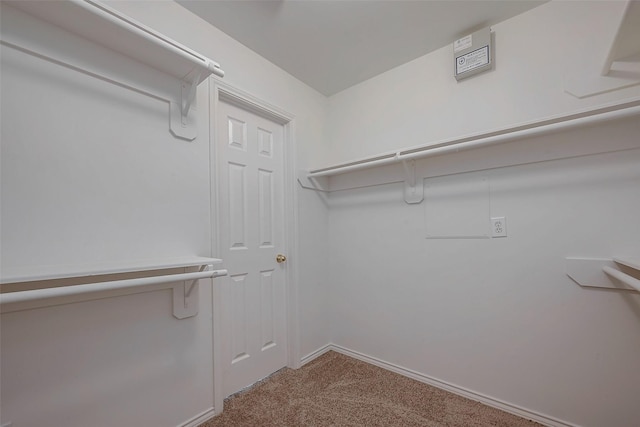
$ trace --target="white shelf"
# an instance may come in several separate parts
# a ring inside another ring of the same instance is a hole
[[[172,289],[173,299],[173,315],[180,320],[197,315],[199,306],[199,279],[214,278],[227,275],[227,270],[213,270],[211,265],[222,263],[219,259],[200,257],[183,257],[179,258],[148,260],[142,260],[135,262],[112,264],[99,264],[79,266],[45,266],[30,270],[29,274],[12,276],[2,278],[2,284],[52,280],[67,278],[102,276],[119,273],[128,273],[146,271],[162,270],[166,272],[151,276],[63,286],[54,285],[50,287],[0,293],[0,313],[96,299],[117,295],[145,292],[168,287]],[[203,266],[199,271],[174,274],[167,274],[166,269]]]
[[[95,0],[62,0],[60,1],[18,1],[10,2],[11,6],[35,18],[63,29],[81,38],[119,53],[135,61],[167,74],[176,80],[176,87],[171,87],[169,103],[170,113],[169,129],[174,136],[190,141],[194,140],[198,134],[192,107],[195,103],[197,86],[213,74],[223,78],[224,73],[219,64],[121,13]],[[148,94],[146,90],[131,85],[128,78],[119,77],[115,79],[103,74],[101,70],[88,70],[83,63],[68,62],[66,58],[51,57],[47,51],[34,50],[3,35],[2,44],[34,56],[69,68],[141,93]],[[34,35],[47,38],[47,32],[34,31]],[[152,94],[163,99],[164,95]]]
[[[186,82],[199,84],[212,73],[222,77],[224,73],[216,62],[180,44],[144,25],[97,1],[91,0],[65,0],[67,1],[23,2],[11,2],[13,6],[25,12],[63,28],[86,39],[114,50]]]
[[[136,260],[130,262],[90,264],[80,265],[48,265],[34,267],[22,272],[11,272],[4,274],[7,268],[3,268],[3,275],[0,279],[0,283],[4,284],[61,279],[66,278],[87,277],[132,272],[137,272],[199,266],[221,264],[222,260],[213,258],[199,257],[186,257],[159,259]]]
[[[302,188],[328,193],[334,190],[330,178],[338,175],[396,164],[401,164],[404,169],[404,194],[406,203],[420,203],[423,199],[423,181],[420,176],[416,176],[415,160],[500,144],[520,140],[525,138],[550,134],[640,116],[640,97],[591,108],[567,114],[555,116],[494,130],[488,132],[439,141],[422,146],[401,150],[394,153],[385,153],[372,157],[312,170],[299,172],[298,181]],[[376,181],[376,186],[383,183],[400,182],[395,175],[390,181]],[[342,187],[337,190],[344,190],[352,187]]]
[[[564,115],[561,115],[494,130],[489,132],[434,142],[423,146],[405,149],[392,153],[385,153],[372,157],[327,167],[311,170],[306,173],[308,178],[329,177],[355,171],[434,156],[516,140],[521,138],[541,135],[608,122],[640,115],[640,97],[615,103]]]

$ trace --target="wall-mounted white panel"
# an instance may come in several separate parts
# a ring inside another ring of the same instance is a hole
[[[425,214],[426,238],[489,238],[489,221],[490,215],[489,182],[487,177],[479,174],[463,174],[437,178],[426,179],[424,188],[425,202]]]

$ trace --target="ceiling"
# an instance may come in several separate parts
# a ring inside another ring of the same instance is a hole
[[[544,1],[522,0],[431,0],[416,1],[390,0],[265,0],[257,1],[235,0],[177,0],[181,5],[323,94],[329,96],[365,80],[438,49],[471,32],[500,22],[544,3]]]

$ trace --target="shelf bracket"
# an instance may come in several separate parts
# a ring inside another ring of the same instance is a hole
[[[330,192],[327,177],[310,177],[306,171],[301,170],[298,174],[297,179],[301,187],[307,189],[319,192],[327,193]]]
[[[197,126],[194,112],[194,108],[197,92],[198,85],[201,80],[203,72],[199,70],[191,81],[185,80],[181,82],[180,93],[180,104],[173,102],[170,103],[171,116],[170,120],[170,130],[173,135],[179,138],[192,141],[197,137]]]
[[[640,269],[635,265],[620,259],[602,258],[580,258],[566,257],[566,274],[574,281],[582,287],[603,288],[621,290],[634,290],[640,292],[640,278]]]
[[[181,123],[184,127],[188,125],[188,115],[196,96],[197,88],[199,82],[202,76],[202,71],[199,71],[191,83],[184,81],[181,86],[182,98],[181,119]]]
[[[195,316],[198,312],[199,300],[199,279],[180,282],[181,283],[173,287],[173,316],[179,319],[182,319]],[[199,271],[201,272],[213,269],[213,265],[203,265]],[[218,277],[226,274],[226,270],[218,272],[214,272],[212,278]]]
[[[417,180],[415,169],[415,160],[408,160],[400,159],[400,153],[398,152],[395,157],[401,161],[405,172],[404,191],[404,199],[407,204],[420,204],[424,198],[424,187],[423,180]]]
[[[578,59],[569,59],[568,67],[565,77],[565,92],[577,98],[581,99],[630,87],[640,85],[640,39],[637,35],[637,29],[640,24],[640,2],[632,0],[627,0],[624,4],[620,3],[620,14],[615,18],[605,23],[613,35],[605,61],[593,54],[594,42],[586,44],[584,54]],[[606,34],[599,31],[597,38],[605,41]]]

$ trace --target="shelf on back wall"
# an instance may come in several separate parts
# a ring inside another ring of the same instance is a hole
[[[416,173],[415,160],[511,142],[530,137],[541,136],[588,126],[597,125],[640,116],[640,98],[634,98],[570,113],[546,118],[481,133],[434,142],[427,145],[404,149],[393,153],[384,153],[376,156],[308,171],[300,171],[298,177],[299,184],[304,188],[322,192],[358,188],[371,185],[361,183],[354,187],[336,187],[330,178],[345,174],[397,164],[404,166],[402,176],[394,173],[389,175],[390,179],[377,180],[374,185],[404,182],[405,202],[410,203],[420,203],[423,199],[420,188],[423,181]]]

